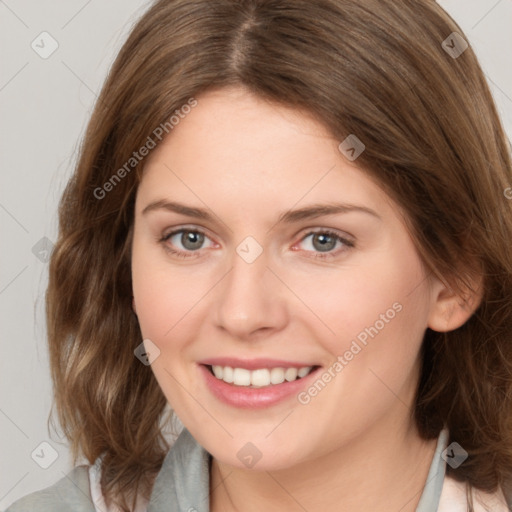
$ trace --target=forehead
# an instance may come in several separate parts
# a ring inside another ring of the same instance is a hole
[[[197,106],[179,122],[167,136],[153,151],[146,163],[138,194],[138,202],[170,198],[188,200],[196,203],[224,205],[228,202],[240,211],[280,210],[320,201],[331,202],[364,203],[368,206],[384,202],[385,194],[356,164],[346,159],[338,149],[340,142],[330,134],[326,127],[305,112],[266,101],[240,89],[222,89],[199,96]]]

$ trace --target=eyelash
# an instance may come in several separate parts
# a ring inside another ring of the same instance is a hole
[[[322,259],[329,259],[337,256],[348,248],[352,248],[355,247],[355,243],[347,238],[344,238],[334,231],[327,229],[320,229],[320,230],[308,232],[300,241],[301,242],[305,240],[309,236],[317,234],[327,235],[334,238],[342,243],[345,247],[335,252],[322,253],[320,252],[315,252],[313,258]],[[165,250],[177,257],[185,259],[188,258],[192,258],[197,256],[193,253],[197,253],[201,250],[195,251],[187,251],[189,252],[179,251],[170,247],[166,242],[173,236],[179,233],[187,232],[194,233],[198,233],[208,238],[208,235],[200,229],[194,228],[195,229],[180,228],[162,236],[158,241],[163,244]]]

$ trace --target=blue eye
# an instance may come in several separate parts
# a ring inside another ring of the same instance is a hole
[[[309,238],[311,238],[310,246],[315,254],[314,257],[322,259],[338,256],[339,252],[354,247],[354,242],[341,236],[335,232],[328,230],[319,230],[308,234],[300,241],[303,242]],[[338,246],[339,250],[332,252]]]
[[[160,240],[164,245],[165,249],[176,256],[186,258],[195,256],[195,254],[189,254],[196,252],[201,249],[206,239],[210,239],[202,231],[195,229],[182,229],[184,228],[170,232],[163,236]],[[176,250],[167,242],[171,241],[174,247],[178,241],[185,250]],[[171,240],[176,237],[176,241]]]

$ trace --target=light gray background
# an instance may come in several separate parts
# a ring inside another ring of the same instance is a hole
[[[2,346],[0,400],[0,510],[21,496],[54,483],[69,471],[71,463],[66,443],[57,436],[48,434],[47,420],[52,400],[45,335],[44,296],[47,280],[47,264],[44,260],[48,242],[39,242],[44,237],[54,242],[57,234],[56,210],[58,200],[75,162],[76,152],[94,103],[109,67],[132,25],[150,4],[141,0],[72,0],[34,1],[0,0],[0,156],[1,160],[0,219],[2,242],[0,273],[0,301]],[[512,138],[512,0],[441,0],[441,4],[460,25],[475,49],[492,90],[508,134]],[[58,42],[58,50],[44,60],[30,46],[44,30]],[[52,452],[59,457],[45,470],[36,463],[51,463]],[[42,442],[49,442],[54,451],[47,446],[39,447]]]

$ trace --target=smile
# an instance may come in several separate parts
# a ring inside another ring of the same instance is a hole
[[[223,403],[236,408],[245,409],[259,409],[277,405],[282,402],[292,400],[302,391],[314,381],[322,367],[318,365],[308,365],[303,363],[273,359],[256,359],[252,360],[222,357],[203,360],[197,366],[201,379],[210,393]]]
[[[255,388],[272,386],[281,384],[286,381],[291,382],[307,376],[312,370],[314,366],[306,366],[299,368],[290,367],[288,368],[279,367],[271,368],[262,368],[251,370],[244,368],[226,366],[214,365],[209,367],[211,372],[217,379],[233,385]]]

